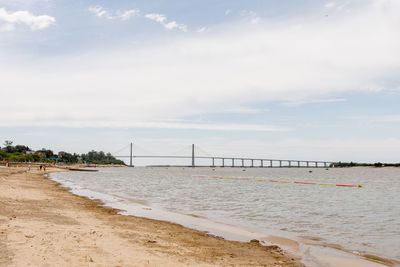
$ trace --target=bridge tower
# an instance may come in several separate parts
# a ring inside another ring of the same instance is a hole
[[[195,161],[194,148],[194,144],[192,144],[192,168],[196,167],[195,166]]]
[[[133,159],[133,143],[130,143],[130,167],[133,167],[132,161]]]

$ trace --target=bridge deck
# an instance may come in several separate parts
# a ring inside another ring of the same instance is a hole
[[[212,164],[208,165],[202,165],[200,166],[221,167],[262,167],[266,168],[287,167],[297,168],[312,167],[328,167],[334,162],[324,161],[296,160],[282,159],[270,159],[256,158],[238,157],[200,156],[182,156],[160,155],[138,155],[126,156],[123,155],[114,157],[121,158],[154,158],[177,159],[192,159],[193,163],[197,159],[207,159],[211,160]],[[246,165],[245,163],[250,161],[251,165]],[[241,164],[235,164],[238,160]],[[193,168],[197,165],[193,164],[192,165]],[[200,167],[199,165],[196,166]]]

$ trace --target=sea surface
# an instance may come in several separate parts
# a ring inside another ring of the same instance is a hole
[[[299,239],[307,239],[322,246],[328,245],[355,253],[366,253],[389,259],[400,261],[400,168],[329,168],[245,168],[163,168],[99,168],[99,172],[76,172],[54,173],[49,177],[72,189],[74,193],[102,200],[109,206],[122,209],[127,214],[171,221],[219,235],[229,239],[246,240],[263,233],[268,234],[273,233]],[[237,231],[223,231],[229,227],[248,230],[253,236]],[[358,187],[341,187],[336,184],[356,185]],[[218,226],[206,228],[214,223],[223,223]],[[296,182],[316,183],[314,184],[301,184]]]

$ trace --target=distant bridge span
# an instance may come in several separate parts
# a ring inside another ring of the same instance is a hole
[[[158,155],[133,155],[133,142],[130,145],[130,155],[114,155],[114,157],[119,158],[129,158],[130,162],[129,166],[133,167],[133,158],[154,158],[177,159],[191,159],[191,165],[188,167],[202,167],[206,166],[211,167],[232,167],[273,168],[282,168],[286,167],[293,168],[301,168],[305,167],[314,168],[327,168],[334,162],[326,161],[296,160],[290,159],[275,159],[259,158],[237,157],[206,156],[195,156],[195,147],[193,143],[192,148],[192,153],[190,156]],[[210,160],[210,165],[196,165],[196,159],[206,159]],[[246,165],[246,163],[250,163],[250,165]]]

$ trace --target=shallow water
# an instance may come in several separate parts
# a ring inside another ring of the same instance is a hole
[[[256,231],[260,233],[271,233],[271,230],[279,230],[293,236],[310,238],[317,243],[338,245],[348,250],[368,253],[400,261],[400,169],[372,169],[368,168],[340,169],[275,168],[271,169],[248,168],[244,171],[240,168],[195,168],[103,168],[98,172],[72,172],[51,174],[51,178],[56,180],[67,186],[87,190],[80,193],[88,196],[98,193],[95,198],[101,198],[106,201],[106,196],[116,196],[119,202],[144,204],[155,209],[170,211],[180,214],[190,214]],[[317,185],[319,184],[361,184],[363,188]],[[269,179],[285,181],[316,182],[316,185],[273,182]],[[227,179],[217,179],[209,176],[229,178],[252,178],[249,180]]]

